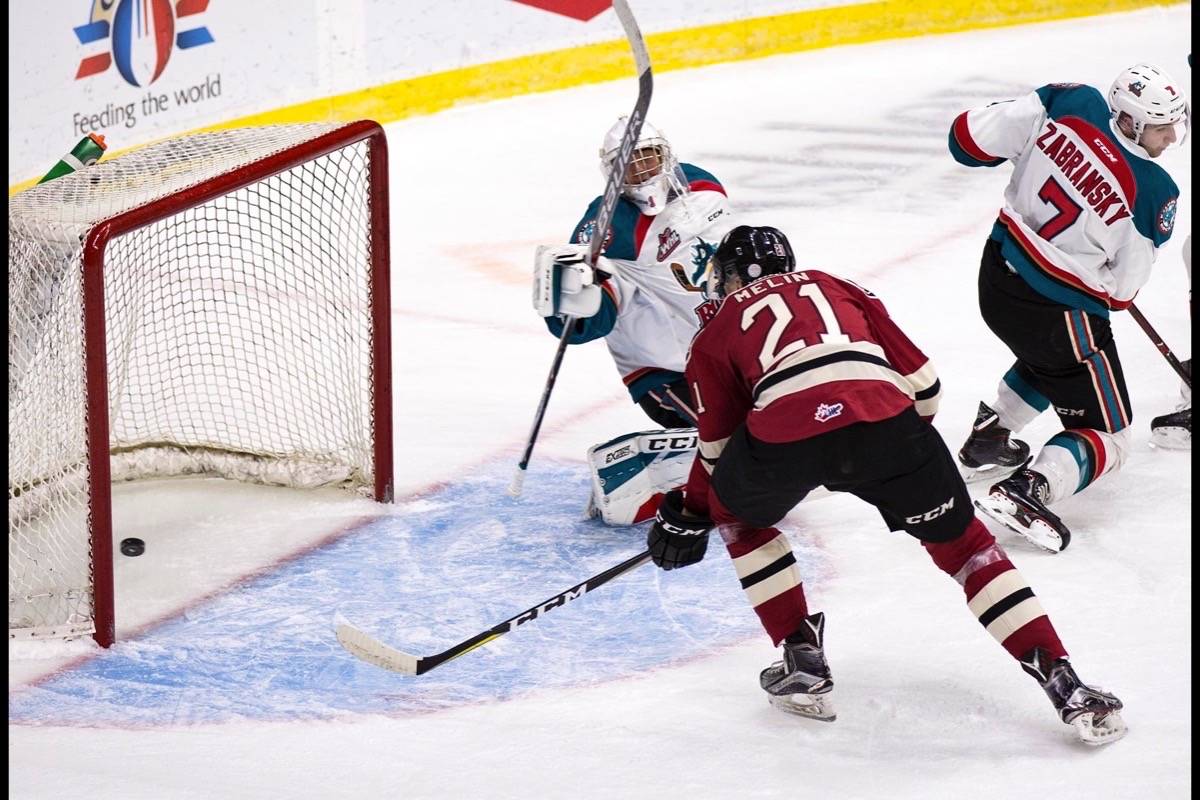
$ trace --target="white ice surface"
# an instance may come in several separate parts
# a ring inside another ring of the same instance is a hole
[[[186,723],[202,715],[182,690],[174,723],[92,723],[85,727],[18,713],[25,694],[71,674],[80,645],[10,646],[10,796],[16,798],[509,797],[868,798],[1171,798],[1191,795],[1191,455],[1153,450],[1147,445],[1149,419],[1174,407],[1179,382],[1130,317],[1121,313],[1113,322],[1135,413],[1132,456],[1122,471],[1059,506],[1076,535],[1068,552],[1051,557],[1000,536],[1051,615],[1083,679],[1116,691],[1127,705],[1128,739],[1098,752],[1073,744],[1044,697],[966,611],[959,587],[935,569],[912,540],[884,532],[874,509],[843,495],[801,505],[787,520],[792,539],[820,551],[827,568],[805,582],[811,607],[828,613],[828,650],[837,681],[838,721],[827,725],[791,718],[767,707],[756,675],[776,654],[735,592],[728,613],[750,619],[752,635],[727,638],[697,655],[608,681],[599,678],[416,715],[372,711],[308,720],[281,706],[278,719]],[[949,158],[945,134],[956,112],[1054,81],[1079,81],[1105,88],[1119,69],[1141,60],[1157,61],[1190,91],[1190,5],[1088,19],[834,49],[657,75],[650,117],[684,158],[717,174],[749,221],[783,228],[806,265],[840,273],[871,288],[938,365],[946,395],[936,424],[952,448],[962,442],[979,399],[989,399],[1010,359],[979,318],[974,292],[978,260],[1010,170],[967,170]],[[517,459],[555,347],[527,300],[533,247],[564,239],[602,183],[593,154],[612,119],[633,107],[635,82],[630,80],[470,107],[391,125],[397,494],[402,514],[503,458]],[[158,482],[116,488],[117,535],[145,538],[146,556],[117,560],[120,638],[150,648],[159,620],[180,619],[251,575],[271,575],[283,561],[326,543],[378,509],[360,501],[203,481]],[[626,431],[651,427],[626,397],[602,343],[569,350],[533,461],[579,463],[587,446]],[[1187,284],[1179,253],[1191,223],[1190,143],[1161,159],[1182,189],[1181,215],[1138,305],[1182,357],[1191,355]],[[561,611],[611,634],[617,646],[637,615],[601,616],[583,604]],[[485,534],[478,548],[454,552],[464,586],[492,565]],[[546,621],[489,646],[516,660]],[[580,580],[640,548],[638,530],[623,552],[572,571]],[[583,663],[600,656],[561,640],[553,653]],[[1036,446],[1054,431],[1047,416],[1025,432]],[[342,692],[355,696],[357,672],[343,672]],[[728,560],[717,545],[708,558]]]

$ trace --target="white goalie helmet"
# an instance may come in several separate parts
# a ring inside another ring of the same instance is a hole
[[[647,122],[643,125],[621,184],[622,194],[638,206],[642,213],[652,217],[663,211],[670,199],[688,193],[688,184],[667,140],[660,131]],[[600,152],[600,166],[602,174],[607,177],[617,156],[628,122],[628,117],[622,115],[606,133]]]
[[[1134,144],[1140,144],[1142,134],[1147,125],[1175,125],[1176,145],[1182,144],[1189,126],[1189,107],[1180,85],[1174,81],[1162,70],[1152,65],[1142,63],[1132,66],[1120,73],[1110,88],[1107,99],[1115,122],[1122,113],[1128,114],[1132,122]]]

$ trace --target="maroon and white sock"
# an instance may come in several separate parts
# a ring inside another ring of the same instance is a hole
[[[741,525],[723,525],[720,529],[743,589],[766,631],[775,645],[800,628],[808,614],[808,610],[795,557],[787,536],[776,528],[757,529]]]
[[[1035,647],[1039,647],[1054,659],[1066,656],[1066,652],[1049,618],[1029,584],[1011,562],[1004,551],[978,519],[973,519],[964,534],[952,542],[923,544],[939,568],[954,577],[964,589],[969,607],[984,627],[1015,659],[1019,659]]]

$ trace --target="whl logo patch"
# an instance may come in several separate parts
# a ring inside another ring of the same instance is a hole
[[[678,246],[681,240],[679,234],[669,227],[661,232],[658,236],[657,260],[661,262],[665,260]]]
[[[818,422],[824,423],[843,413],[844,407],[843,403],[827,404],[822,403],[818,405],[814,418]]]
[[[89,23],[73,28],[81,45],[91,45],[105,40],[108,45],[107,51],[84,57],[78,65],[75,81],[105,72],[114,64],[124,80],[131,85],[139,87],[151,84],[161,76],[175,48],[185,50],[214,42],[214,38],[205,26],[196,26],[177,31],[177,20],[203,13],[208,6],[210,0],[115,0],[93,0]]]

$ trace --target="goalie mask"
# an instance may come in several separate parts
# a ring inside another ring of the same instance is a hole
[[[636,205],[642,213],[651,216],[659,214],[670,200],[687,192],[687,182],[666,138],[649,123],[644,122],[621,183],[621,193]],[[606,134],[600,151],[601,171],[607,177],[617,156],[629,119],[622,115]]]
[[[1189,126],[1189,108],[1180,86],[1161,70],[1149,64],[1138,64],[1123,71],[1111,86],[1107,98],[1116,128],[1122,114],[1129,115],[1132,127],[1132,137],[1125,131],[1120,132],[1141,147],[1143,134],[1147,126],[1170,125],[1174,127],[1175,139],[1173,147],[1182,144]]]
[[[785,235],[774,227],[754,227],[742,225],[734,228],[725,235],[709,262],[707,270],[704,293],[706,298],[714,301],[725,297],[727,281],[737,278],[745,285],[768,275],[792,272],[796,264],[793,251]]]

